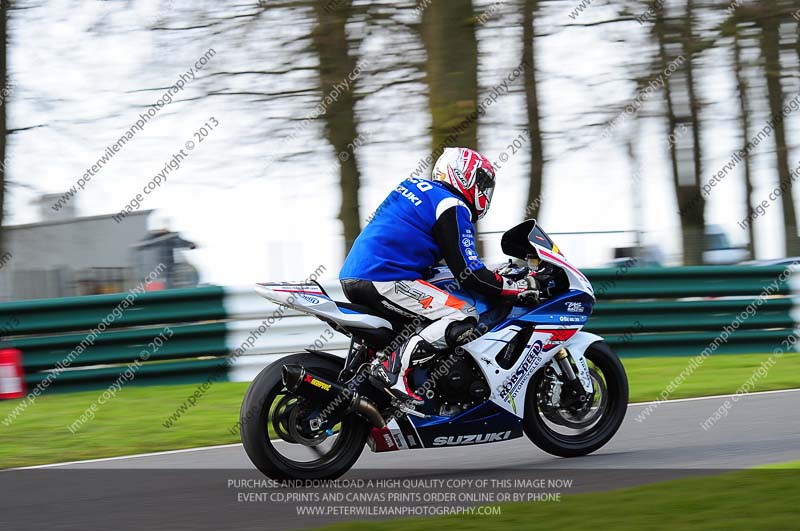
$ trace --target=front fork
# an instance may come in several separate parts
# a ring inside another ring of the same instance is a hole
[[[568,351],[565,348],[561,348],[554,358],[553,368],[564,384],[566,393],[566,399],[561,401],[561,406],[581,405],[592,399],[593,389],[590,372],[586,360],[581,351],[574,352]],[[562,400],[565,395],[562,391]],[[577,367],[577,373],[574,371]]]

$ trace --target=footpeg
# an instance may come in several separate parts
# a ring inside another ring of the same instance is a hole
[[[395,401],[401,404],[407,404],[411,406],[415,406],[422,405],[424,402],[421,400],[416,399],[401,391],[397,389],[393,388],[383,388],[390,396],[393,400],[392,401],[393,405]]]
[[[406,406],[402,401],[398,400],[392,400],[392,406],[399,411],[403,413],[425,419],[431,418],[426,414],[422,413],[411,407]],[[412,399],[409,400],[416,402]]]

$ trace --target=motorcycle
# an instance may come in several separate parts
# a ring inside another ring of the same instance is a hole
[[[544,293],[535,306],[522,306],[517,302],[491,304],[461,287],[447,268],[438,267],[427,281],[474,306],[480,315],[479,336],[447,353],[415,352],[405,376],[407,387],[424,400],[422,405],[401,404],[368,380],[369,363],[385,362],[422,323],[388,317],[367,307],[332,300],[319,283],[265,283],[256,285],[256,291],[268,300],[315,316],[352,339],[347,358],[312,349],[285,357],[263,369],[248,388],[240,413],[241,438],[248,457],[261,472],[276,480],[333,480],[350,470],[367,444],[373,452],[466,446],[507,441],[526,435],[538,448],[560,457],[586,456],[607,444],[624,420],[628,402],[628,378],[618,357],[601,337],[581,330],[590,317],[595,300],[590,281],[564,257],[548,235],[531,219],[505,232],[501,241],[503,252],[528,264],[516,265],[510,260],[500,273],[520,280],[534,270]]]

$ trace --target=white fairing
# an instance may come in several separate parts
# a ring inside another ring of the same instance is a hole
[[[523,417],[525,398],[529,380],[536,372],[546,366],[562,348],[566,348],[578,369],[578,376],[586,392],[592,392],[592,384],[587,363],[584,354],[588,346],[603,339],[593,334],[579,331],[579,327],[560,326],[557,332],[574,330],[574,335],[564,342],[552,341],[553,331],[534,331],[515,364],[508,369],[504,369],[496,363],[495,357],[520,330],[518,326],[512,325],[504,329],[488,333],[462,347],[471,354],[484,374],[492,390],[491,400],[519,417]],[[553,362],[553,367],[557,369],[557,364]]]
[[[594,390],[587,362],[584,354],[589,345],[597,341],[602,341],[601,337],[581,331],[582,325],[563,325],[555,326],[537,325],[527,343],[516,361],[510,368],[506,369],[497,364],[496,357],[516,334],[520,331],[520,327],[512,325],[502,330],[488,333],[463,347],[472,355],[484,374],[491,388],[491,400],[501,407],[520,417],[524,416],[525,397],[530,379],[537,372],[549,364],[560,374],[558,364],[552,360],[562,348],[567,350],[577,370],[577,375],[583,388],[590,393]],[[538,245],[530,235],[527,240],[535,249],[540,260],[548,262],[564,271],[570,283],[570,289],[582,291],[594,297],[593,289],[587,277],[567,260],[554,244],[552,249]]]
[[[587,277],[577,268],[570,263],[564,256],[559,253],[551,251],[537,244],[531,240],[530,243],[536,250],[541,260],[548,262],[562,269],[566,274],[570,283],[570,288],[585,292],[594,298],[593,288]]]
[[[337,322],[349,327],[373,329],[392,328],[391,323],[383,318],[371,315],[359,313],[348,313],[339,308],[335,302],[322,292],[318,285],[313,284],[284,282],[286,283],[272,283],[256,284],[255,289],[259,295],[277,304],[289,307],[305,313]]]

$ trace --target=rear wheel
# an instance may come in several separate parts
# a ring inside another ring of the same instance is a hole
[[[241,437],[246,453],[255,466],[268,477],[279,480],[335,479],[348,471],[360,456],[366,442],[370,427],[366,421],[357,415],[351,413],[332,429],[325,432],[310,434],[302,428],[301,418],[312,409],[305,399],[291,394],[282,384],[281,371],[284,364],[296,364],[335,381],[342,368],[343,362],[313,353],[302,353],[285,357],[262,370],[249,387],[240,412]]]
[[[525,433],[536,446],[551,454],[563,457],[583,456],[593,452],[605,445],[614,435],[623,421],[628,406],[628,383],[625,371],[618,357],[605,342],[599,341],[589,346],[585,353],[594,391],[585,403],[568,403],[566,386],[552,368],[540,371],[530,380],[526,394],[525,416],[523,424]]]

